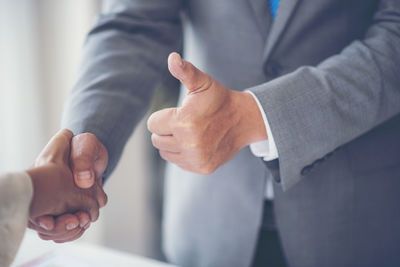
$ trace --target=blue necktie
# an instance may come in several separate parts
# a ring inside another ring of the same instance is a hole
[[[277,13],[280,0],[270,0],[270,7],[272,18],[275,19]]]

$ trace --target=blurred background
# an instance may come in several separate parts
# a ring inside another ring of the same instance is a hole
[[[101,9],[101,0],[70,0],[66,1],[56,0],[0,0],[0,139],[0,172],[23,170],[29,166],[53,134],[59,130],[64,101],[74,83],[81,51],[86,35]],[[163,162],[159,158],[157,152],[152,148],[149,134],[142,120],[125,149],[124,154],[116,170],[105,186],[105,190],[109,197],[109,204],[101,210],[100,220],[93,224],[82,239],[86,241],[125,251],[158,259],[163,259],[160,247],[160,228],[163,184],[162,175]],[[159,88],[153,109],[161,108],[157,103],[173,104],[174,96],[167,100],[163,99],[163,89]]]

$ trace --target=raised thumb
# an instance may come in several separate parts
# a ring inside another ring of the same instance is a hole
[[[179,54],[174,52],[169,55],[168,60],[168,67],[171,74],[176,78],[182,82],[189,91],[189,93],[196,93],[210,88],[213,80],[209,75],[201,71],[188,61],[183,60]]]

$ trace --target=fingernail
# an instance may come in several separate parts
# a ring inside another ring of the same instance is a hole
[[[92,176],[90,171],[81,171],[83,172],[79,172],[77,175],[77,178],[81,180],[87,180],[91,179],[91,175]]]
[[[50,230],[48,226],[42,222],[40,222],[39,225],[40,227],[46,230]]]
[[[76,228],[78,226],[74,223],[68,223],[66,227],[67,230],[72,230]]]
[[[88,224],[90,223],[90,220],[85,220],[80,223],[80,227],[83,228]]]

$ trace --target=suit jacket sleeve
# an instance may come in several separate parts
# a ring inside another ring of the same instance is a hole
[[[250,89],[259,99],[268,118],[276,144],[279,155],[279,162],[270,165],[279,166],[278,179],[285,190],[296,184],[301,178],[302,169],[325,156],[344,144],[356,138],[398,114],[400,109],[400,0],[382,0],[374,16],[373,22],[363,39],[354,41],[345,48],[341,53],[328,58],[315,67],[302,67],[291,73],[269,82]]]
[[[68,99],[64,112],[62,125],[77,134],[85,132],[92,132],[105,145],[109,154],[109,163],[104,177],[108,177],[116,165],[126,142],[137,124],[145,113],[151,99],[154,89],[163,79],[167,72],[167,59],[169,52],[181,50],[182,29],[180,18],[181,0],[135,0],[129,1],[105,1],[103,12],[100,16],[97,23],[89,33],[83,51],[83,57],[77,82]]]
[[[13,260],[16,254],[23,237],[28,222],[29,208],[33,193],[33,187],[29,175],[25,173],[14,173],[16,174],[0,175],[0,256],[0,266],[9,266]]]

